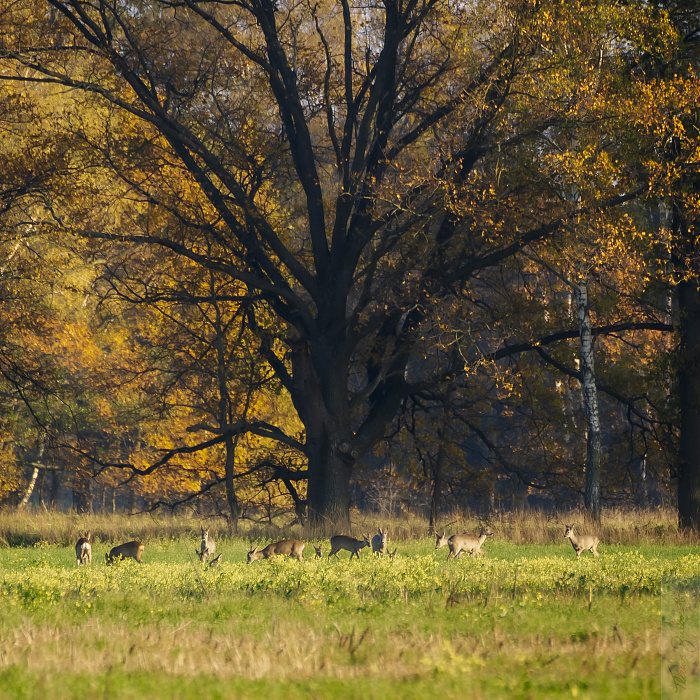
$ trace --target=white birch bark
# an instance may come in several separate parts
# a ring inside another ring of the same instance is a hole
[[[32,494],[38,477],[39,471],[39,467],[35,467],[31,478],[24,495],[17,507],[19,511],[25,508]]]
[[[587,427],[587,451],[586,455],[584,503],[586,508],[597,521],[600,517],[600,477],[601,433],[597,391],[595,380],[594,353],[588,302],[587,286],[585,281],[578,281],[574,286],[581,346],[581,362],[582,390]]]
[[[17,507],[20,510],[24,509],[28,503],[34,489],[38,476],[40,467],[35,465],[32,476],[23,497]],[[45,448],[43,444],[39,448],[38,460],[41,460]]]

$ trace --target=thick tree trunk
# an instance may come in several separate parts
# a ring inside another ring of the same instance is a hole
[[[601,434],[595,377],[593,339],[588,304],[587,286],[585,282],[580,282],[575,285],[575,293],[580,336],[581,340],[581,361],[582,389],[587,426],[587,450],[586,457],[584,503],[586,509],[596,521],[600,520],[601,507],[600,502],[600,470],[601,448]]]
[[[672,223],[673,239],[678,242],[674,256],[678,273],[682,280],[676,287],[678,307],[680,341],[677,368],[678,389],[680,416],[680,436],[676,467],[677,477],[679,527],[700,529],[700,288],[700,277],[697,246],[698,231],[693,219],[688,217],[680,200],[674,200],[672,207]],[[700,194],[700,183],[695,183],[696,194]]]
[[[305,342],[297,342],[294,346],[292,356],[293,379],[295,390],[295,406],[306,430],[306,453],[308,461],[307,504],[309,522],[325,529],[346,528],[349,523],[350,493],[350,480],[353,466],[357,457],[351,445],[352,436],[343,432],[343,426],[349,426],[347,416],[343,415],[345,380],[334,379],[334,372],[338,372],[338,363],[332,362],[334,354],[328,343],[323,352],[325,362],[316,359],[327,370],[323,389],[308,346]]]
[[[341,440],[339,436],[325,435],[319,440],[307,441],[308,452],[308,518],[311,523],[322,527],[343,529],[349,525],[350,487],[351,465],[340,453]]]
[[[681,416],[680,441],[677,466],[678,482],[678,510],[680,527],[700,529],[700,292],[697,279],[690,279],[678,285],[678,295],[680,318],[680,352],[678,372],[680,412]]]

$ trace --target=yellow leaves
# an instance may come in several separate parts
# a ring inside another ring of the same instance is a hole
[[[671,77],[651,79],[641,75],[634,84],[638,92],[638,99],[633,102],[631,100],[626,103],[626,113],[633,118],[636,126],[645,133],[662,138],[675,134],[686,133],[685,119],[693,115],[700,99],[700,86],[698,77],[690,65],[684,75],[675,74]],[[697,126],[694,135],[697,136]]]

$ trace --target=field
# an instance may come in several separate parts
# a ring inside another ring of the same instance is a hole
[[[89,523],[97,532],[92,567],[76,568],[73,547],[82,520],[37,514],[32,520],[0,516],[0,576],[0,698],[369,698],[699,698],[700,690],[700,546],[666,524],[642,521],[633,527],[601,526],[610,543],[601,544],[599,560],[584,552],[579,562],[560,525],[503,520],[494,524],[496,535],[483,546],[487,556],[447,561],[447,549],[436,550],[422,523],[390,527],[390,545],[399,547],[396,560],[376,560],[364,549],[361,560],[313,560],[313,547],[307,546],[305,563],[284,559],[244,563],[248,547],[270,541],[270,534],[259,530],[237,538],[214,532],[224,563],[217,569],[203,568],[194,555],[200,522],[96,521]],[[135,536],[147,544],[142,567],[129,560],[108,568],[103,557],[112,545]],[[523,542],[528,526],[540,535]],[[313,540],[329,552],[328,540]]]

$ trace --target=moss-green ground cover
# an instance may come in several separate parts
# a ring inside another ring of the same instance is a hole
[[[487,556],[447,561],[447,549],[435,551],[429,538],[400,544],[397,560],[375,560],[365,549],[361,560],[293,560],[244,562],[248,543],[240,540],[219,541],[216,550],[224,552],[224,563],[218,569],[205,569],[190,554],[198,542],[179,540],[148,542],[142,567],[130,560],[109,568],[103,562],[111,543],[95,543],[92,567],[76,568],[73,549],[56,545],[0,549],[0,698],[322,698],[603,698],[700,698],[700,548],[688,545],[601,546],[598,560],[586,553],[579,562],[569,544],[518,545],[497,539],[486,544]]]

